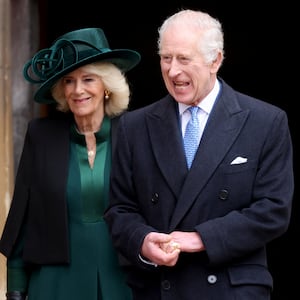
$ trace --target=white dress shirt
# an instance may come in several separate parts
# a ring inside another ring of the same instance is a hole
[[[210,113],[212,109],[217,97],[220,90],[220,84],[218,80],[216,80],[216,82],[211,92],[198,104],[199,109],[197,115],[199,119],[200,129],[201,130],[200,135],[200,141],[205,127]],[[179,107],[179,111],[181,119],[181,124],[182,136],[184,137],[185,132],[187,124],[192,116],[188,110],[189,106],[185,104],[181,103],[178,103]]]

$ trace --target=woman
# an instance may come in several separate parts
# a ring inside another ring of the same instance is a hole
[[[111,158],[114,146],[114,132],[119,115],[127,109],[130,95],[129,87],[125,74],[140,62],[140,53],[126,49],[111,50],[103,31],[98,28],[86,28],[67,33],[56,40],[50,48],[39,51],[24,67],[24,76],[30,83],[41,83],[33,98],[39,103],[54,103],[59,112],[53,116],[32,120],[29,124],[25,139],[24,146],[17,174],[13,198],[0,243],[0,250],[7,258],[7,299],[50,300],[81,299],[96,300],[102,299],[117,300],[131,299],[130,291],[125,282],[124,277],[102,216],[108,201],[108,195]]]

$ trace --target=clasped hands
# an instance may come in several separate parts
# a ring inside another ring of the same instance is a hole
[[[200,237],[198,233],[194,232],[189,232],[175,231],[169,234],[154,232],[149,233],[145,238],[142,247],[142,255],[150,261],[158,265],[173,266],[176,264],[179,257],[180,252],[196,252],[204,250],[204,246]]]

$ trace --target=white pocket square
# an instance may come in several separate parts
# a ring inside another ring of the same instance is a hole
[[[242,164],[247,162],[247,158],[241,157],[237,157],[230,163],[232,165],[237,164]]]

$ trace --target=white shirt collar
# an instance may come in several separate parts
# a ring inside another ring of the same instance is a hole
[[[201,109],[209,115],[216,100],[219,92],[220,90],[220,83],[217,79],[212,90],[211,91],[198,105]],[[182,103],[178,103],[179,107],[179,112],[181,116],[185,110],[190,106]]]

